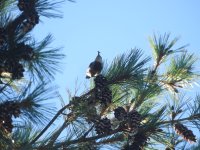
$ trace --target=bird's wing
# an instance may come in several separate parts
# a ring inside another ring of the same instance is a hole
[[[90,64],[86,72],[86,78],[90,78],[94,76],[94,72],[92,71],[95,69],[93,69],[95,65],[95,62],[94,62],[90,63]]]
[[[89,66],[89,68],[93,69],[95,64],[95,62],[91,62]]]
[[[99,61],[95,61],[91,63],[90,64],[86,72],[86,78],[88,78],[96,76],[100,73],[103,67],[102,63],[98,62]]]
[[[101,71],[103,68],[103,64],[99,62],[95,62],[93,66],[93,69],[94,67],[95,71],[100,72],[101,72]]]

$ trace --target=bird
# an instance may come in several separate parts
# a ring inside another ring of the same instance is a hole
[[[94,77],[98,75],[99,75],[102,70],[103,66],[102,58],[99,51],[98,50],[98,54],[93,62],[91,62],[86,72],[86,79],[88,79],[92,77]]]

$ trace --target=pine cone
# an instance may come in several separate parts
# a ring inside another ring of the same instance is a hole
[[[31,9],[35,9],[35,0],[18,0],[18,4],[17,5],[20,11],[30,11]]]
[[[14,59],[10,59],[12,60],[7,60],[4,65],[3,67],[4,71],[11,73],[12,73],[12,79],[19,79],[23,77],[23,72],[25,71],[22,65],[23,64],[20,64],[18,60]]]
[[[99,75],[94,79],[95,83],[95,98],[101,101],[100,102],[100,103],[106,106],[111,103],[112,99],[112,92],[107,86],[107,80],[103,75]]]
[[[115,109],[114,112],[115,118],[116,118],[120,121],[124,120],[124,117],[126,113],[125,109],[123,107],[119,107]]]
[[[35,11],[31,11],[33,12],[29,12],[27,19],[28,21],[35,25],[39,23],[39,16],[37,12]]]
[[[103,96],[102,95],[102,89],[100,88],[95,88],[95,98],[99,100],[102,100]]]
[[[100,103],[106,106],[112,102],[112,91],[107,87],[106,87],[102,89],[102,99],[100,99]]]
[[[132,110],[132,111],[128,113],[128,122],[130,123],[129,127],[132,129],[137,129],[139,127],[141,120],[141,116],[136,110]]]
[[[18,104],[14,103],[11,107],[10,110],[12,114],[15,118],[20,117],[18,116],[22,113],[21,112],[20,108]]]
[[[132,140],[131,144],[127,145],[127,144],[121,149],[124,150],[143,150],[143,148],[147,143],[148,138],[147,138],[145,134],[139,133],[138,133],[131,137],[132,139],[130,140]]]
[[[96,89],[95,87],[95,98],[98,100],[100,100],[100,103],[106,106],[112,102],[112,91],[107,87],[101,88],[97,87]]]
[[[23,72],[25,71],[22,65],[22,63],[21,65],[17,59],[9,59],[11,60],[6,60],[3,65],[2,69],[6,72],[8,72],[12,74],[12,79],[19,79],[23,77]]]
[[[4,128],[6,132],[11,133],[13,128],[12,121],[11,117],[7,118],[3,123],[3,128]]]
[[[23,73],[25,71],[22,65],[23,64],[17,63],[16,63],[14,67],[13,65],[12,75],[12,79],[20,79],[24,76]]]
[[[28,21],[23,22],[22,28],[23,32],[27,32],[33,29],[35,25],[35,24],[27,20]]]
[[[3,127],[3,130],[9,133],[12,132],[13,127],[12,122],[12,114],[15,117],[19,117],[19,116],[21,112],[19,106],[16,102],[11,101],[7,101],[2,104],[0,104],[0,127]]]
[[[17,58],[20,62],[21,59],[26,60],[31,60],[32,59],[34,55],[33,48],[28,45],[27,45],[23,43],[19,43],[16,47],[15,49],[18,54],[16,57],[17,57],[16,60]]]
[[[34,10],[30,10],[25,13],[26,21],[23,22],[22,29],[24,32],[27,32],[34,28],[35,25],[39,23],[39,16],[37,11],[33,9]]]
[[[23,0],[19,0],[17,5],[20,11],[24,11],[27,7],[28,3],[28,1]]]
[[[141,120],[141,115],[135,110],[131,110],[133,111],[127,112],[123,107],[119,107],[115,109],[114,112],[115,118],[116,118],[120,121],[121,121],[120,125],[122,129],[128,130],[126,129],[130,130],[129,131],[137,129],[139,127]]]
[[[112,131],[111,127],[111,123],[109,119],[107,118],[102,118],[104,119],[97,120],[95,123],[95,129],[97,134],[110,133],[110,131]]]
[[[0,28],[0,46],[4,44],[2,43],[5,43],[6,39],[6,34],[4,29],[2,28]]]
[[[107,84],[107,80],[103,75],[99,75],[94,79],[95,83],[95,88],[102,88],[106,86]]]
[[[192,142],[196,142],[196,137],[191,130],[190,130],[185,126],[180,123],[176,123],[174,126],[176,133],[181,136],[187,141]]]

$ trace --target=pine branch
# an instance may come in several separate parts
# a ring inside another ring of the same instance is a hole
[[[61,113],[62,115],[62,112],[70,106],[69,104],[65,106],[59,110],[56,114],[51,120],[39,134],[27,145],[31,145],[35,143],[47,130],[59,116]]]
[[[190,111],[191,112],[191,116],[197,116],[198,117],[198,114],[200,114],[200,95],[196,95],[195,100],[194,100],[193,106],[191,107],[188,106],[188,108]],[[200,124],[198,123],[198,124]],[[200,116],[199,117],[200,117]],[[200,120],[200,119],[199,119]],[[200,126],[200,125],[199,126]]]
[[[58,67],[58,60],[64,56],[58,53],[59,49],[55,49],[43,50],[51,41],[51,36],[47,36],[47,38],[40,43],[35,44],[37,48],[35,51],[36,57],[32,57],[38,59],[21,59],[21,55],[23,55],[20,50],[27,52],[27,43],[31,43],[30,39],[32,40],[28,34],[30,30],[22,30],[22,27],[25,27],[24,23],[31,23],[27,25],[33,26],[38,23],[39,17],[37,11],[42,15],[49,17],[58,17],[61,15],[55,14],[51,11],[56,9],[55,8],[59,2],[40,0],[36,0],[37,3],[36,8],[32,8],[27,10],[28,6],[25,11],[21,7],[22,14],[16,15],[15,19],[11,19],[10,15],[8,15],[10,8],[11,3],[16,4],[16,1],[12,0],[4,0],[0,2],[0,12],[1,10],[0,19],[0,43],[1,53],[0,60],[1,58],[0,67],[0,73],[2,76],[2,70],[12,75],[6,79],[1,79],[4,86],[0,90],[2,102],[1,104],[2,108],[6,102],[5,109],[1,109],[0,127],[4,126],[12,128],[13,124],[12,125],[13,119],[12,117],[13,113],[15,118],[19,112],[21,118],[20,122],[30,120],[35,125],[40,128],[39,123],[43,123],[48,120],[48,115],[55,111],[48,107],[44,102],[51,99],[52,93],[48,93],[50,89],[46,89],[43,87],[47,84],[43,82],[38,86],[34,89],[28,85],[20,94],[13,90],[16,83],[16,79],[21,79],[23,76],[24,68],[28,67],[29,71],[33,71],[35,76],[36,71],[44,80],[46,74],[53,76],[54,72]],[[26,149],[33,148],[33,145],[27,144],[31,141],[37,140],[43,133],[33,139],[28,139],[30,132],[26,131],[26,137],[25,135],[23,140],[21,134],[22,133],[17,131],[23,131],[18,128],[19,130],[14,132],[19,134],[17,136],[12,134],[23,141],[15,144],[8,143],[9,148],[5,147],[5,149],[18,149],[18,146],[26,145]],[[13,74],[18,72],[22,74],[20,77],[13,78]],[[11,106],[16,106],[21,109],[16,111],[13,109],[7,109],[7,107],[12,108]],[[21,5],[18,5],[18,7],[22,6],[24,2],[26,7],[29,1],[21,1]],[[12,87],[10,91],[6,91],[8,86]],[[9,86],[12,81],[14,86]],[[36,66],[37,70],[32,69]],[[31,0],[30,3],[33,2],[36,2]],[[20,47],[20,44],[24,46]],[[2,148],[4,149],[3,146],[0,146]],[[42,67],[44,69],[41,71]],[[17,147],[12,147],[14,145]],[[42,73],[46,73],[45,75]],[[37,144],[34,142],[36,146]],[[56,119],[57,117],[53,118]]]
[[[6,87],[7,89],[8,85],[9,87],[12,82],[12,81],[7,82],[9,83],[4,84],[4,86],[0,89],[0,93],[2,93],[5,89]]]
[[[0,131],[0,148],[5,149],[9,149],[13,148],[14,145],[13,145],[11,137],[1,130]]]
[[[35,78],[36,77],[37,77],[41,80],[44,80],[44,77],[46,77],[50,79],[52,79],[55,74],[56,71],[59,71],[58,65],[60,64],[60,60],[64,58],[64,55],[60,53],[60,48],[50,49],[48,47],[49,45],[52,41],[52,37],[51,35],[47,35],[41,42],[37,43],[33,42],[31,45],[33,48],[33,56],[31,61],[26,62],[29,72],[30,70],[30,75]]]
[[[132,87],[137,86],[137,83],[143,79],[144,73],[147,69],[142,67],[151,59],[148,57],[147,57],[143,59],[141,58],[142,56],[142,51],[138,49],[132,49],[129,53],[120,55],[114,59],[111,65],[107,70],[105,74],[106,77],[108,81],[108,83],[114,85],[112,84],[126,85],[130,84]]]
[[[137,108],[145,102],[145,101],[150,99],[159,95],[162,91],[161,87],[156,83],[149,83],[143,82],[145,83],[138,84],[138,88],[135,91],[135,97],[132,102],[135,104],[133,104],[135,109],[136,108]]]
[[[45,83],[41,83],[38,85],[32,90],[31,88],[31,84],[30,84],[24,88],[24,90],[20,96],[18,98],[19,104],[18,104],[20,108],[23,113],[22,114],[21,119],[30,120],[34,123],[36,124],[41,123],[41,124],[45,124],[45,121],[47,121],[50,119],[46,116],[50,116],[55,109],[49,107],[51,106],[47,104],[41,104],[48,100],[52,99],[56,97],[55,92],[54,94],[55,87],[47,87],[47,83],[43,82]]]
[[[197,60],[197,58],[195,58],[193,54],[190,54],[184,53],[179,57],[173,58],[166,73],[164,74],[164,78],[161,82],[168,87],[174,88],[174,89],[178,87],[181,88],[185,87],[189,84],[195,79],[198,77],[198,74],[193,72],[194,68],[194,64]]]
[[[94,127],[94,124],[88,131],[84,133],[84,135],[80,138],[84,138],[88,136],[87,135],[91,132],[89,131],[92,131]]]
[[[80,138],[66,142],[57,143],[54,147],[55,148],[59,148],[63,146],[70,146],[68,145],[84,142],[88,142],[92,141],[105,137],[109,136],[116,133],[120,132],[120,129],[116,129],[112,131],[108,134],[109,133],[103,134],[101,134],[96,136],[85,138]]]
[[[166,32],[163,36],[159,35],[157,37],[154,33],[154,36],[151,38],[149,38],[150,45],[151,45],[156,62],[155,61],[155,66],[154,71],[156,71],[159,65],[164,61],[166,57],[176,52],[183,51],[184,49],[187,45],[185,45],[176,49],[174,49],[174,45],[176,44],[179,39],[180,38],[174,38],[173,40],[169,41],[170,36],[169,32],[167,35]]]
[[[53,147],[53,145],[57,139],[64,129],[66,129],[69,124],[68,120],[67,119],[63,124],[51,137],[49,143],[44,147]]]
[[[62,131],[67,128],[67,127],[70,123],[69,119],[68,121],[69,117],[58,130],[51,136],[48,144],[43,147],[45,148],[49,148],[54,147],[52,146],[56,143],[55,142],[60,134],[61,134]],[[86,131],[82,137],[79,138],[81,139],[86,137],[94,127],[93,125],[87,132]]]
[[[25,123],[23,126],[19,127],[16,128],[13,133],[12,138],[14,141],[14,147],[18,149],[22,149],[24,146],[25,145],[31,141],[36,135],[38,131],[32,126],[30,122],[29,123]],[[32,147],[32,146],[28,148],[30,149],[34,147]]]
[[[39,14],[48,18],[60,18],[62,17],[60,12],[58,8],[59,8],[59,6],[63,4],[64,0],[56,1],[58,2],[52,1],[52,2],[49,0],[37,0],[36,5],[35,4],[36,9],[39,13]]]
[[[59,110],[51,120],[45,127],[37,136],[37,137],[30,142],[29,145],[31,145],[35,143],[48,129],[53,123],[62,113],[62,112],[68,108],[70,108],[72,104],[73,103],[68,103],[70,104],[66,105]],[[92,90],[89,91],[81,96],[81,98],[82,98],[90,94],[92,94],[90,93],[94,91]]]
[[[173,120],[174,124],[175,123],[186,121],[197,120],[198,119],[199,120],[200,118],[200,114],[196,114],[194,115],[180,119]],[[171,124],[172,120],[168,120],[170,121],[162,121],[158,123],[159,125],[170,124]]]
[[[1,14],[3,14],[9,12],[9,10],[11,10],[10,6],[11,8],[12,6],[12,4],[16,1],[14,0],[1,0],[0,3],[0,8]]]

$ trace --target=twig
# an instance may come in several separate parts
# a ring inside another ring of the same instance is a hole
[[[174,123],[180,122],[188,120],[198,119],[199,118],[200,120],[200,114],[197,114],[193,115],[189,117],[184,118],[175,120],[173,120],[173,124]],[[172,122],[172,120],[168,120],[170,121],[163,121],[157,124],[160,124],[158,125],[168,124]],[[199,117],[198,118],[198,116],[199,116]]]
[[[86,142],[87,140],[87,142],[96,140],[97,139],[109,136],[110,135],[120,132],[122,131],[120,129],[116,129],[114,130],[109,133],[101,134],[96,136],[85,138],[81,138],[83,137],[73,140],[72,140],[68,142],[62,142],[56,145],[54,148],[59,148],[63,146],[67,146],[73,144],[84,142]]]
[[[11,81],[7,82],[9,83],[4,84],[4,86],[0,89],[0,93],[1,92],[8,86],[13,82]]]
[[[54,143],[63,130],[69,125],[68,121],[66,120],[60,128],[60,129],[57,130],[51,137],[49,144],[48,144],[44,147],[52,147]]]
[[[86,138],[86,137],[89,133],[94,127],[94,125],[81,137],[82,138]]]
[[[69,104],[60,109],[57,113],[52,119],[46,127],[42,130],[38,136],[33,139],[30,143],[30,145],[34,144],[44,133],[45,131],[46,133],[46,130],[50,127],[60,114],[62,114],[63,111],[71,106],[71,103],[69,103]],[[91,90],[81,96],[81,98],[87,95],[88,95],[94,91],[94,89]]]
[[[38,136],[33,139],[30,143],[30,145],[34,144],[44,133],[53,123],[62,112],[70,106],[70,104],[67,105],[60,109],[57,113],[52,119],[46,127],[42,130]]]
[[[83,98],[88,95],[92,93],[93,91],[94,93],[94,89],[91,89],[91,90],[84,94],[79,97],[82,98]]]

